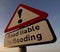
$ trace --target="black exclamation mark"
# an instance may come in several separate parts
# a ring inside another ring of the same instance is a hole
[[[18,23],[21,23],[22,21],[22,19],[19,19],[21,18],[22,10],[21,8],[18,12],[19,17]]]

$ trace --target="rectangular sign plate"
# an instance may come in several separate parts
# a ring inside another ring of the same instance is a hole
[[[31,25],[17,30],[13,32],[7,33],[5,36],[4,42],[4,46],[8,47],[12,47],[23,46],[33,45],[40,44],[52,43],[56,41],[56,37],[47,19],[45,20],[43,20],[39,22],[32,24]]]

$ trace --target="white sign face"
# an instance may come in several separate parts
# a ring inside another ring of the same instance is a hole
[[[16,13],[11,23],[8,28],[11,28],[16,26],[21,23],[23,23],[30,20],[35,18],[39,16],[39,15],[36,14],[22,7],[20,7]],[[19,14],[18,16],[18,12],[22,13],[21,14]],[[22,21],[19,23],[19,20],[23,20]],[[22,15],[20,17],[19,19],[19,17],[19,15]],[[21,11],[22,9],[22,12]]]
[[[29,26],[25,27],[13,32],[9,33],[8,32],[5,36],[4,42],[4,46],[9,47],[23,46],[31,45],[38,44],[42,44],[51,43],[55,41],[56,39],[54,38],[56,38],[53,32],[52,30],[51,32],[51,29],[47,21],[48,20],[43,20],[43,21],[33,24]]]

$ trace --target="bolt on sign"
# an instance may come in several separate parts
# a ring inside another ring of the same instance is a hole
[[[12,32],[5,34],[4,45],[4,46],[8,47],[12,47],[25,46],[32,45],[43,44],[52,43],[56,41],[56,37],[53,30],[52,29],[52,28],[48,20],[46,18],[45,20],[39,21],[35,23],[22,28]]]

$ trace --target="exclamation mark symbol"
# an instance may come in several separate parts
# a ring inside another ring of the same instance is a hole
[[[21,23],[22,21],[22,19],[19,19],[21,18],[22,10],[21,8],[18,12],[19,17],[18,23]]]

